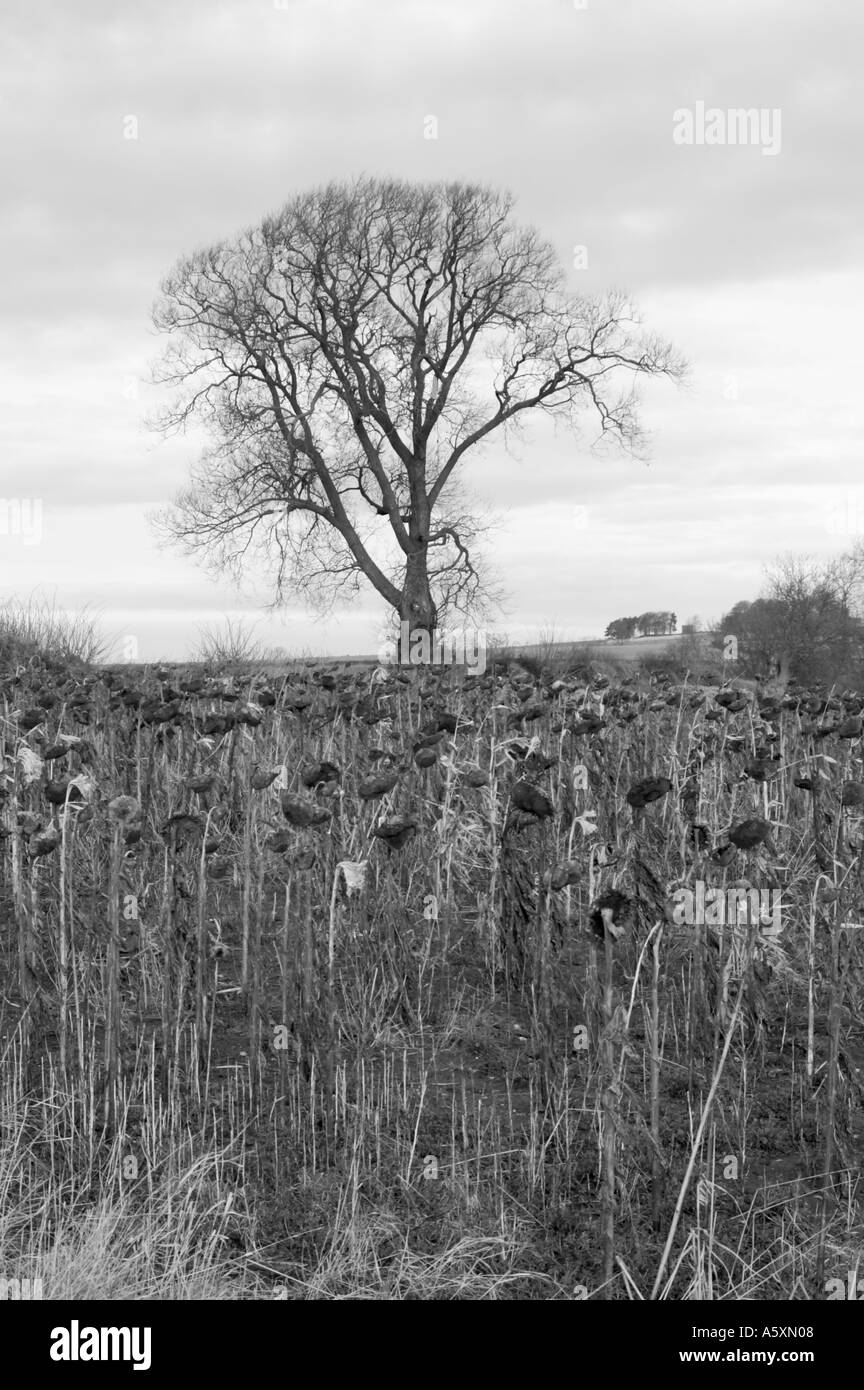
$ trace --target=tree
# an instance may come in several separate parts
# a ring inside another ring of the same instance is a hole
[[[804,557],[783,557],[767,568],[763,594],[753,602],[738,602],[722,620],[719,636],[735,635],[739,644],[738,658],[742,673],[764,677],[793,674],[801,682],[830,681],[854,682],[860,679],[862,655],[862,624],[857,612],[864,572],[864,551],[860,545],[848,555],[821,562]]]
[[[637,620],[632,617],[615,619],[607,626],[604,636],[609,639],[620,641],[632,639],[635,633]]]
[[[410,631],[431,632],[452,607],[463,611],[483,598],[475,513],[460,502],[456,486],[462,462],[497,432],[508,434],[533,410],[561,416],[574,428],[584,407],[595,415],[601,435],[638,454],[642,445],[633,386],[638,376],[680,376],[683,366],[666,343],[641,333],[631,305],[618,293],[592,299],[569,294],[553,248],[534,231],[513,222],[511,196],[461,183],[422,185],[365,178],[296,197],[252,230],[181,259],[163,283],[153,322],[172,339],[156,378],[178,393],[159,422],[167,431],[203,422],[211,439],[187,487],[157,522],[165,535],[208,562],[237,571],[257,552],[275,566],[274,597],[279,603],[289,587],[325,604],[367,581]]]
[[[666,635],[670,630],[670,625],[673,615],[668,612],[649,611],[640,615],[635,621],[637,629],[642,636],[657,635]],[[675,630],[673,625],[671,630]]]
[[[739,669],[743,675],[765,677],[772,676],[779,670],[785,653],[787,620],[782,605],[767,598],[760,598],[754,601],[739,601],[722,619],[715,641],[718,649],[723,647],[727,637],[734,636],[737,640]]]
[[[861,624],[851,607],[860,588],[862,559],[860,547],[848,556],[824,562],[805,557],[784,556],[766,569],[766,593],[778,620],[776,627],[780,650],[797,678],[805,682],[853,677],[853,668],[860,662]]]

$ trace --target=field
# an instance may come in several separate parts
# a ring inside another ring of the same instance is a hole
[[[649,636],[620,641],[602,639],[574,641],[559,641],[551,640],[533,644],[509,645],[502,650],[516,658],[527,656],[539,661],[586,663],[591,661],[642,662],[644,658],[672,653],[689,639],[683,633],[660,636]],[[339,663],[344,667],[356,665],[368,666],[377,664],[376,658],[369,654],[344,659]],[[700,643],[710,662],[711,633],[699,633],[694,640]]]
[[[141,671],[65,669],[33,659],[3,678],[2,895],[0,902],[0,1272],[43,1284],[45,1298],[273,1299],[824,1299],[854,1283],[861,1255],[864,1064],[864,778],[860,698],[801,691],[774,698],[634,677],[617,684],[593,669],[498,663],[482,676],[319,668],[209,676],[177,668]],[[719,911],[729,889],[760,892],[774,916]]]
[[[633,662],[640,662],[647,656],[659,656],[674,651],[685,639],[679,634],[640,637],[622,641],[608,640],[538,644],[523,646],[513,649],[515,653],[541,659],[566,660],[571,657],[575,660],[588,661],[592,659]],[[707,648],[710,635],[701,633],[697,639]]]

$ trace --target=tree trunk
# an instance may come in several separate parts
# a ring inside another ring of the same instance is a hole
[[[428,572],[428,528],[423,517],[418,517],[415,510],[410,527],[411,550],[407,555],[405,576],[399,608],[400,632],[397,647],[399,663],[417,665],[419,660],[425,663],[431,660],[432,639],[437,625],[437,610],[433,599]],[[412,638],[418,633],[426,634],[427,640],[422,642],[415,639],[412,652]]]

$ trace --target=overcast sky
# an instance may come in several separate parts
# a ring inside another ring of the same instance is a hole
[[[586,442],[538,425],[511,453],[493,445],[466,478],[501,518],[491,555],[510,595],[498,626],[523,641],[554,624],[563,638],[599,634],[614,617],[658,608],[709,619],[759,591],[762,566],[780,552],[827,554],[846,549],[864,527],[860,321],[864,284],[859,73],[864,11],[847,0],[723,0],[589,0],[585,9],[569,0],[158,0],[4,0],[0,49],[2,306],[0,595],[43,594],[70,610],[89,604],[112,639],[136,638],[141,659],[184,656],[202,627],[242,613],[258,618],[268,593],[251,582],[241,594],[156,543],[146,515],[181,488],[200,443],[192,436],[166,442],[143,426],[155,402],[145,379],[160,347],[149,318],[160,280],[179,255],[245,227],[309,186],[362,174],[487,182],[515,193],[518,215],[554,241],[575,290],[629,289],[651,328],[671,339],[691,363],[687,387],[658,383],[644,393],[643,420],[652,433],[651,463],[592,454]],[[293,651],[368,652],[380,629],[382,609],[371,592],[324,625],[298,605],[260,622],[258,636]],[[756,108],[765,124],[753,144],[675,143],[676,111],[697,112]],[[574,268],[574,247],[584,247],[588,268]]]

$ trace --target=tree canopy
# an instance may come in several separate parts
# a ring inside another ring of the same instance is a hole
[[[271,565],[276,602],[291,588],[326,604],[365,581],[410,628],[432,629],[452,607],[464,610],[482,598],[477,516],[456,484],[470,452],[512,429],[533,410],[556,414],[576,430],[583,412],[593,417],[599,434],[638,454],[642,447],[634,387],[639,376],[679,376],[683,365],[666,343],[641,331],[635,311],[620,293],[591,298],[570,293],[553,247],[534,230],[514,221],[511,196],[469,183],[423,184],[365,178],[304,193],[244,233],[182,258],[166,278],[153,316],[156,327],[171,338],[157,378],[175,391],[159,423],[168,430],[203,422],[211,441],[173,507],[158,519],[164,534],[212,563],[238,570],[254,555]]]

